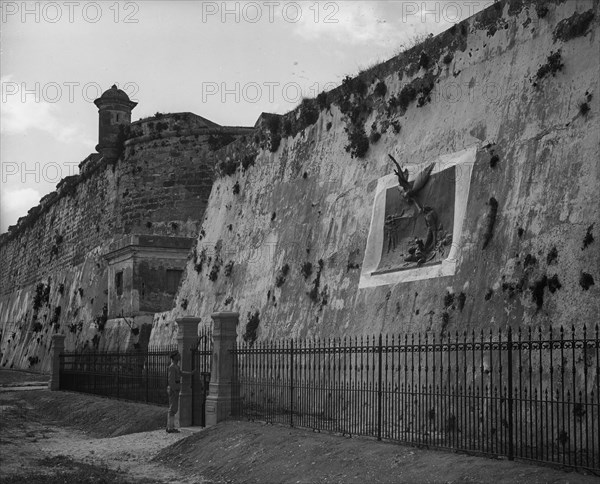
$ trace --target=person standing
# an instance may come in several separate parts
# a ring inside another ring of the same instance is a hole
[[[179,394],[181,386],[181,375],[191,375],[196,373],[196,369],[190,372],[183,371],[179,368],[180,356],[179,351],[175,351],[170,354],[171,363],[168,369],[168,385],[167,389],[169,401],[169,407],[168,412],[166,433],[179,433],[179,430],[175,428],[175,415],[177,414],[179,407]]]

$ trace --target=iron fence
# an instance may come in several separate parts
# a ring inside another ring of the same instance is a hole
[[[192,370],[196,370],[192,377],[192,425],[205,426],[205,403],[209,388],[212,357],[212,350],[213,346],[212,333],[212,329],[207,326],[201,329],[196,345],[192,350]]]
[[[167,384],[167,369],[170,363],[169,355],[172,351],[177,350],[177,345],[122,352],[66,352],[60,355],[60,389],[81,392],[128,400],[163,405],[168,405]]]
[[[584,326],[581,330],[531,329],[483,334],[474,332],[437,337],[431,334],[379,336],[304,341],[288,340],[237,346],[234,373],[234,413],[237,417],[354,435],[368,436],[431,448],[442,448],[566,465],[600,471],[600,351],[598,325],[590,335]]]

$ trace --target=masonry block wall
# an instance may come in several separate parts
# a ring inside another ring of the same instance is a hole
[[[232,161],[240,166],[222,171],[212,190],[201,233],[173,310],[155,317],[152,340],[173,341],[172,321],[184,314],[194,314],[209,324],[212,311],[240,312],[239,336],[255,338],[348,336],[384,332],[432,332],[439,335],[516,328],[560,326],[594,327],[600,310],[597,234],[600,209],[597,196],[600,152],[599,93],[600,12],[597,1],[537,2],[503,1],[412,49],[345,82],[339,88],[307,102],[275,122],[266,121],[253,139],[230,144],[219,155],[225,169]],[[416,171],[463,150],[472,150],[465,216],[455,274],[363,287],[365,252],[371,232],[378,181],[394,174],[390,153],[403,165]],[[368,136],[365,156],[351,156]]]
[[[126,326],[113,334],[100,333],[106,295],[91,288],[109,286],[103,255],[116,232],[185,236],[198,233],[172,310],[155,314],[149,343],[174,343],[177,318],[193,314],[209,325],[214,311],[240,312],[239,335],[251,338],[333,336],[424,331],[446,334],[504,328],[596,324],[599,312],[598,188],[600,148],[599,94],[600,6],[591,0],[526,2],[504,0],[400,55],[343,82],[339,88],[307,101],[285,116],[261,116],[254,132],[219,129],[200,117],[157,117],[132,124],[133,138],[125,143],[125,157],[113,166],[101,167],[75,185],[63,182],[63,190],[71,191],[34,222],[2,238],[2,301],[2,364],[24,366],[50,348],[46,334],[65,330],[67,348],[98,342],[100,347],[116,347],[129,337]],[[385,274],[374,284],[368,253],[368,242],[377,239],[376,199],[381,182],[394,175],[389,153],[413,173],[433,162],[438,166],[468,152],[468,170],[457,172],[457,183],[468,173],[466,188],[459,197],[465,205],[460,237],[457,232],[453,272],[399,280]],[[215,171],[209,198],[202,171]],[[239,139],[209,154],[204,145],[216,148],[225,144],[228,134]],[[87,162],[91,170],[98,161],[92,158]],[[182,196],[191,203],[178,204]]]
[[[66,333],[66,349],[89,347],[110,348],[110,337],[103,329],[108,318],[107,307],[109,280],[105,256],[112,244],[129,234],[142,234],[181,237],[196,237],[210,193],[214,175],[214,157],[207,140],[226,132],[232,140],[249,130],[242,128],[221,128],[191,113],[181,113],[150,118],[133,123],[121,158],[108,163],[95,153],[80,164],[80,174],[62,180],[55,191],[47,196],[0,239],[1,292],[0,301],[0,367],[47,369],[51,334],[58,332]],[[147,312],[165,305],[165,298],[173,298],[173,292],[157,294],[150,291],[141,299]],[[162,270],[156,268],[143,268],[142,273]],[[138,332],[138,337],[130,339],[135,344],[143,332]]]

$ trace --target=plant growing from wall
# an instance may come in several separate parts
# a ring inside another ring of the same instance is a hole
[[[92,339],[91,341],[94,348],[97,349],[99,346],[100,339],[100,335],[99,334],[95,334]]]
[[[245,172],[250,166],[254,166],[257,155],[256,153],[250,153],[245,155],[242,159],[242,167]]]
[[[313,269],[312,263],[307,261],[302,265],[301,272],[302,276],[306,279],[312,275]]]
[[[281,141],[280,126],[280,116],[276,115],[273,115],[267,119],[267,128],[270,134],[269,143],[269,150],[274,153],[278,150]]]
[[[203,269],[203,266],[207,259],[206,250],[206,248],[202,248],[199,255],[197,252],[197,248],[195,247],[194,246],[193,253],[193,257],[194,269],[195,269],[197,273],[201,273]]]
[[[36,286],[33,302],[33,310],[34,314],[37,314],[43,303],[44,291],[44,284],[39,282]]]
[[[595,15],[593,10],[591,9],[581,13],[576,12],[570,17],[560,21],[553,32],[554,40],[561,40],[565,42],[577,37],[585,35]]]
[[[247,318],[247,323],[245,328],[245,332],[243,336],[244,341],[252,347],[257,338],[257,332],[260,322],[259,311],[255,311],[254,313],[249,312]]]
[[[344,128],[348,134],[349,144],[345,146],[345,150],[350,153],[352,158],[363,158],[366,154],[369,148],[369,139],[365,132],[364,127],[360,126],[353,126],[349,127]]]
[[[220,239],[215,246],[215,260],[213,265],[209,274],[209,278],[213,283],[217,280],[220,269],[222,264],[222,260],[220,256],[222,246],[222,242]]]
[[[230,157],[227,157],[218,164],[221,175],[226,176],[230,176],[235,174],[239,165],[239,163]]]
[[[237,180],[232,189],[232,193],[235,195],[239,194],[240,192],[240,186],[238,181]]]
[[[594,279],[592,275],[586,272],[582,272],[580,276],[579,283],[583,290],[588,290],[592,285],[596,285]]]
[[[314,285],[308,294],[309,298],[315,303],[319,301],[319,291],[320,285],[321,275],[324,265],[324,261],[321,259],[319,259],[317,272],[312,284]]]
[[[61,313],[61,306],[58,306],[54,308],[54,312],[51,321],[50,319],[50,324],[56,329],[60,328],[59,321]]]
[[[215,282],[218,278],[218,274],[219,274],[222,262],[220,258],[220,257],[217,256],[209,274],[209,279],[213,282]]]
[[[384,81],[379,81],[376,86],[374,90],[374,94],[379,97],[383,97],[386,95],[387,91],[387,86]]]
[[[319,107],[317,102],[305,98],[302,101],[299,108],[300,112],[298,119],[300,130],[304,129],[307,127],[316,123],[319,117]]]
[[[424,69],[428,69],[430,65],[431,60],[429,55],[426,51],[422,51],[420,55],[419,62],[419,66],[423,68]]]
[[[275,281],[275,285],[276,287],[280,287],[286,282],[286,278],[289,273],[290,268],[289,264],[285,263],[280,269]]]
[[[491,197],[489,201],[489,207],[487,216],[486,216],[484,237],[482,249],[484,249],[487,247],[493,236],[493,231],[497,215],[498,203],[494,197]]]
[[[98,332],[103,332],[105,328],[106,323],[108,319],[108,309],[106,304],[105,303],[102,310],[102,314],[99,315],[94,318],[94,323]]]
[[[327,93],[323,90],[321,93],[317,95],[316,101],[319,108],[321,110],[329,109],[329,104],[327,98]]]
[[[583,244],[581,250],[585,250],[590,244],[594,242],[594,238],[592,233],[594,225],[595,224],[593,224],[588,227],[585,235],[583,240]]]
[[[535,76],[538,82],[547,76],[551,74],[554,78],[555,74],[560,71],[564,68],[564,64],[562,62],[561,49],[551,52],[547,58],[547,62],[539,67],[539,68]],[[533,86],[537,86],[537,82],[534,82]]]

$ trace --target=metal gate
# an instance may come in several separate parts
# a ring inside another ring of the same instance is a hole
[[[210,328],[204,328],[201,332],[196,345],[192,350],[192,370],[197,371],[192,376],[192,425],[197,426],[205,426],[205,404],[210,381],[210,377],[212,354],[212,333]]]

